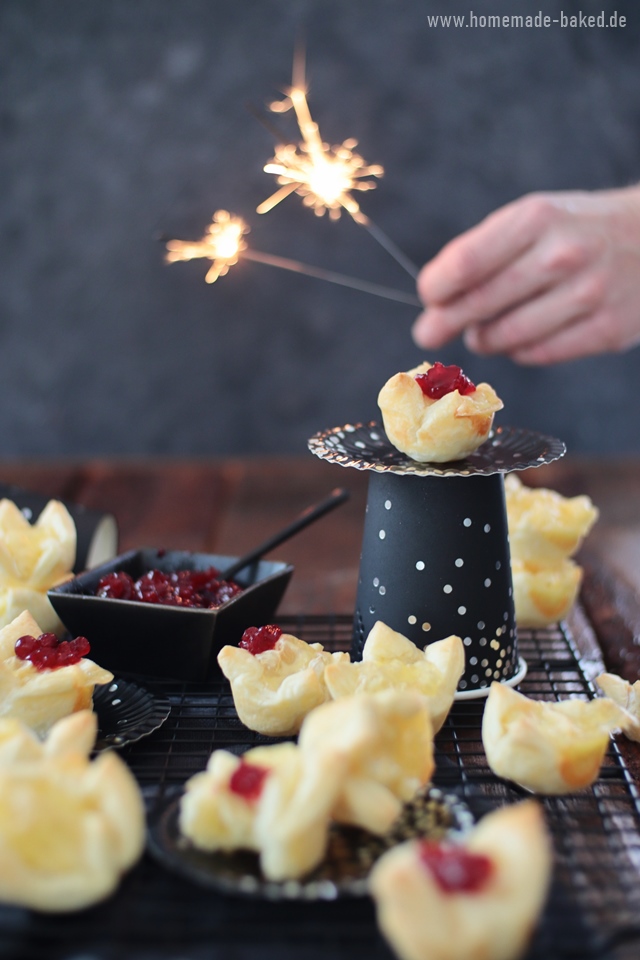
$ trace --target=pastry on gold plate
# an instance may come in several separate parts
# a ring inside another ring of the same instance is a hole
[[[418,462],[445,462],[463,459],[475,451],[486,439],[492,426],[494,414],[504,406],[489,383],[474,385],[457,366],[425,362],[414,369],[393,375],[380,390],[378,401],[386,433],[393,446]]]
[[[584,495],[567,498],[553,490],[545,488],[530,488],[524,485],[514,473],[505,477],[505,493],[511,554],[519,560],[538,565],[559,563],[576,552],[598,518],[598,511],[588,496]]]
[[[224,646],[218,656],[218,662],[224,675],[230,681],[235,706],[240,720],[251,729],[270,736],[285,736],[297,733],[304,718],[310,711],[330,698],[324,678],[325,666],[350,659],[347,653],[327,653],[319,643],[309,644],[291,635],[285,634],[275,624],[259,628],[249,628],[244,634],[239,647]]]
[[[379,927],[401,960],[517,960],[526,951],[533,929],[545,903],[552,873],[552,847],[540,807],[532,800],[498,810],[484,817],[459,845],[414,840],[396,847],[384,854],[374,867],[370,879],[370,889],[376,905]]]
[[[105,684],[113,681],[113,675],[85,657],[82,652],[90,647],[84,638],[61,642],[52,634],[45,634],[29,612],[25,611],[0,631],[0,717],[15,717],[42,736],[56,721],[74,712],[91,708],[95,684]],[[42,646],[36,638],[46,638]]]
[[[47,631],[58,631],[62,626],[46,595],[47,590],[71,576],[76,554],[76,529],[72,517],[60,501],[50,500],[35,523],[31,524],[11,500],[1,499],[0,504],[0,626],[7,624],[24,609],[28,609]]]
[[[340,772],[336,767],[326,768],[304,756],[294,743],[282,743],[252,749],[238,757],[224,750],[213,752],[205,771],[194,776],[187,783],[180,807],[179,824],[181,832],[199,848],[208,851],[246,849],[259,853],[264,875],[275,880],[296,878],[312,869],[324,855],[331,811],[337,795]]]
[[[345,776],[339,797],[333,809],[333,817],[339,822],[360,826],[379,834],[385,833],[399,814],[403,803],[413,798],[418,790],[429,781],[434,770],[433,747],[433,733],[427,700],[419,693],[408,690],[388,690],[370,694],[362,693],[324,704],[308,715],[301,728],[299,742],[301,751],[320,758],[329,766],[344,767]]]
[[[325,681],[333,699],[358,693],[371,693],[386,689],[415,690],[427,698],[434,734],[439,731],[452,705],[458,682],[464,671],[465,663],[464,648],[461,639],[455,635],[432,643],[421,649],[412,642],[380,621],[376,621],[363,646],[362,661],[353,663],[346,661],[330,663],[325,670]]]
[[[484,711],[482,730],[482,740],[489,766],[496,775],[512,781],[535,793],[554,795],[566,794],[588,786],[596,780],[613,731],[622,728],[626,722],[625,711],[611,700],[600,698],[588,701],[574,699],[558,702],[533,700],[495,681],[491,686]]]
[[[331,821],[340,821],[358,825],[383,834],[398,816],[404,799],[410,799],[429,778],[434,768],[430,721],[424,698],[412,693],[388,692],[376,695],[352,697],[316,708],[304,721],[298,745],[287,743],[254,748],[239,758],[224,750],[214,752],[205,771],[188,780],[180,806],[179,824],[181,832],[199,848],[207,851],[246,849],[257,851],[266,878],[279,881],[301,877],[318,865],[325,854]]]
[[[511,560],[514,605],[517,624],[523,628],[541,628],[557,622],[565,617],[577,599],[582,579],[582,568],[569,558],[550,564],[540,566],[520,560],[512,555]]]
[[[54,726],[45,742],[41,744],[35,734],[15,719],[0,719],[0,901],[43,911],[69,911],[83,908],[108,896],[116,887],[122,873],[133,865],[141,855],[144,846],[145,820],[142,797],[133,775],[113,751],[105,752],[92,762],[88,759],[97,734],[95,714],[84,711],[61,720]]]
[[[624,734],[630,739],[640,743],[640,680],[630,684],[622,678],[612,673],[604,673],[595,678],[596,682],[606,696],[624,709],[629,716],[621,726]]]

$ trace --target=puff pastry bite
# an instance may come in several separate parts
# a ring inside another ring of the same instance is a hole
[[[42,625],[44,630],[56,632],[62,625],[46,595],[46,591],[70,576],[76,557],[76,530],[74,522],[66,508],[60,501],[50,500],[33,526],[11,500],[1,499],[0,504],[0,627],[8,623],[22,610],[29,609]]]
[[[384,385],[379,393],[378,400],[386,433],[391,443],[399,450],[418,462],[444,462],[462,459],[472,453],[486,440],[492,425],[494,414],[504,406],[489,383],[481,383],[476,386],[467,379],[459,368],[425,362],[414,369],[394,375]]]
[[[640,679],[632,685],[616,674],[604,673],[595,678],[596,682],[606,696],[625,710],[628,716],[621,726],[624,734],[630,739],[640,743]]]
[[[465,663],[464,648],[461,639],[455,635],[432,643],[421,649],[401,634],[393,630],[381,621],[376,621],[363,646],[362,662],[333,662],[325,668],[325,680],[330,693],[334,699],[359,693],[372,693],[387,689],[414,690],[426,696],[434,734],[440,730],[452,705],[458,682],[464,671]]]
[[[535,793],[554,795],[566,794],[590,786],[597,777],[613,731],[624,726],[626,712],[611,700],[600,698],[588,701],[568,700],[557,702],[533,700],[503,685],[493,682],[485,706],[482,728],[482,740],[489,766],[496,775],[510,780]]]
[[[0,900],[44,911],[64,911],[80,909],[106,897],[115,889],[122,873],[134,864],[143,851],[145,828],[144,808],[139,788],[127,767],[113,751],[103,753],[94,761],[88,760],[96,735],[96,716],[85,711],[59,721],[43,744],[27,727],[13,719],[0,719]]]
[[[434,770],[433,747],[433,732],[426,698],[414,691],[387,690],[372,694],[359,694],[327,703],[313,711],[305,720],[300,731],[299,746],[302,751],[319,758],[330,767],[344,767],[345,773],[340,793],[333,810],[333,817],[339,822],[360,826],[379,834],[385,833],[399,814],[403,803],[413,797],[419,788],[429,781]]]
[[[74,712],[91,708],[94,685],[108,683],[113,680],[113,674],[84,657],[77,662],[51,669],[38,669],[31,661],[19,659],[15,654],[16,641],[23,636],[38,637],[44,632],[27,610],[0,631],[0,717],[14,717],[23,722],[38,734],[43,735],[56,721]]]
[[[598,518],[598,511],[588,496],[584,495],[567,498],[550,489],[526,487],[513,472],[505,478],[505,493],[511,554],[519,560],[539,565],[558,563],[576,552]]]
[[[515,614],[518,625],[524,628],[540,628],[559,621],[564,618],[576,601],[582,580],[582,568],[569,558],[548,565],[538,566],[518,559],[512,555],[511,566]]]
[[[206,771],[193,777],[187,784],[180,808],[180,829],[197,847],[210,851],[219,850],[250,849],[259,853],[261,868],[267,878],[273,880],[294,879],[307,873],[320,862],[325,853],[331,816],[344,774],[344,762],[329,763],[326,758],[305,754],[295,744],[287,743],[251,749],[240,758],[220,749],[212,755]]]
[[[313,709],[331,698],[324,679],[326,665],[350,659],[347,653],[326,653],[320,643],[308,644],[292,635],[284,634],[275,624],[260,628],[248,628],[239,647],[224,646],[218,656],[218,662],[224,675],[230,682],[235,705],[240,720],[251,729],[270,736],[285,736],[297,733],[304,718]]]
[[[371,892],[376,903],[379,927],[401,960],[517,960],[527,948],[531,933],[544,905],[551,877],[552,865],[551,844],[540,807],[532,800],[489,813],[468,835],[462,845],[410,841],[385,853],[374,867],[370,879]]]

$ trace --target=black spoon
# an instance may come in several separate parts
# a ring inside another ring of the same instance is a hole
[[[264,555],[332,510],[349,499],[349,491],[343,488],[335,488],[327,498],[315,505],[307,507],[295,520],[255,548],[237,560],[225,570],[219,575],[226,580],[230,579],[242,569],[259,559]]]

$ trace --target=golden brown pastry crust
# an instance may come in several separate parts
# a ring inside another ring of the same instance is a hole
[[[82,712],[58,721],[44,744],[26,727],[14,719],[0,720],[0,900],[45,911],[64,911],[81,909],[104,898],[114,890],[122,873],[140,857],[144,846],[145,826],[144,808],[139,789],[130,771],[114,752],[103,753],[94,762],[88,759],[97,734],[95,714]]]
[[[23,635],[39,636],[43,631],[27,610],[0,631],[0,717],[15,717],[40,735],[45,734],[57,721],[73,712],[90,708],[95,685],[110,683],[114,675],[85,657],[76,664],[39,671],[28,661],[19,660],[14,654],[16,640]]]
[[[333,809],[333,816],[337,821],[364,827],[375,833],[385,833],[400,812],[402,802],[409,800],[430,780],[434,768],[433,747],[433,730],[426,698],[412,690],[386,690],[369,694],[362,693],[324,704],[307,716],[300,732],[299,743],[301,750],[315,756],[324,757],[329,765],[343,766],[345,773],[339,797]]]
[[[23,610],[28,609],[45,631],[58,632],[63,627],[46,595],[47,590],[70,577],[76,554],[76,531],[74,521],[63,504],[55,500],[50,500],[35,523],[31,525],[12,500],[2,499],[0,503],[0,627],[9,623]]]
[[[558,702],[533,700],[499,683],[492,683],[485,707],[482,728],[482,739],[489,766],[496,775],[510,780],[535,793],[554,795],[566,794],[589,786],[597,777],[613,731],[622,727],[625,721],[624,711],[610,700],[599,698],[591,701],[565,700]]]
[[[383,855],[373,869],[370,879],[371,892],[376,903],[379,926],[400,960],[467,960],[474,958],[485,960],[517,960],[525,951],[535,924],[545,902],[551,877],[552,861],[551,844],[539,806],[533,800],[503,808],[484,817],[462,843],[469,851],[489,857],[495,866],[485,888],[476,892],[443,893],[428,869],[419,861],[417,841],[400,845]]]
[[[616,674],[604,673],[596,677],[595,681],[608,699],[612,700],[626,711],[628,718],[621,725],[624,734],[630,739],[636,742],[640,742],[640,679],[632,685]]]
[[[566,498],[553,490],[545,488],[530,488],[524,485],[514,473],[505,477],[505,493],[511,554],[519,560],[539,567],[544,564],[556,564],[575,553],[598,518],[598,510],[587,495]]]
[[[324,679],[326,665],[350,659],[347,653],[327,653],[320,644],[308,644],[292,635],[282,634],[273,649],[255,655],[239,647],[224,646],[218,656],[218,662],[224,675],[230,682],[235,705],[240,719],[248,728],[270,736],[287,736],[297,733],[305,716],[313,709],[331,698]]]
[[[378,620],[371,629],[363,648],[362,661],[351,663],[347,661],[335,662],[325,668],[325,678],[330,694],[334,699],[359,693],[371,693],[386,689],[415,690],[427,698],[434,734],[440,730],[452,705],[458,682],[464,671],[465,663],[464,648],[461,639],[454,635],[432,643],[421,649],[405,637]]]
[[[511,555],[511,566],[515,614],[518,625],[523,628],[541,628],[557,622],[565,617],[577,599],[582,579],[582,568],[569,558],[541,566],[522,561]]]
[[[394,375],[383,386],[377,398],[386,433],[391,443],[399,450],[418,462],[445,462],[463,459],[475,451],[486,439],[492,426],[494,414],[504,406],[489,383],[479,383],[473,393],[462,396],[456,389],[436,401],[425,395],[415,377],[428,371],[432,365],[426,362],[411,370]]]

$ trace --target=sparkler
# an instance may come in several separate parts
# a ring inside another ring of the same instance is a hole
[[[368,177],[380,177],[385,173],[381,165],[369,165],[354,149],[358,142],[351,137],[339,145],[330,146],[322,140],[317,123],[313,121],[308,104],[303,59],[299,54],[294,61],[293,82],[284,99],[271,104],[270,109],[278,114],[294,109],[302,141],[298,144],[280,144],[276,146],[273,157],[263,168],[265,172],[275,175],[280,188],[256,208],[259,214],[267,213],[293,192],[301,196],[304,205],[311,208],[318,217],[328,213],[331,220],[339,219],[343,209],[360,225],[364,227],[413,279],[417,278],[418,268],[396,245],[361,209],[359,203],[353,195],[353,191],[371,191],[377,184]]]
[[[243,237],[250,230],[241,218],[233,216],[226,210],[216,211],[204,237],[199,241],[170,240],[166,243],[167,251],[165,258],[166,262],[188,261],[195,258],[207,258],[213,262],[205,277],[206,283],[212,283],[227,273],[230,267],[237,263],[240,255],[248,247]]]
[[[205,276],[206,282],[212,283],[225,274],[242,258],[316,278],[414,306],[420,306],[420,302],[414,295],[293,260],[250,249],[244,237],[250,228],[242,219],[224,210],[217,210],[204,237],[198,241],[170,240],[166,242],[167,253],[164,260],[169,263],[202,258],[212,260],[212,265]]]

